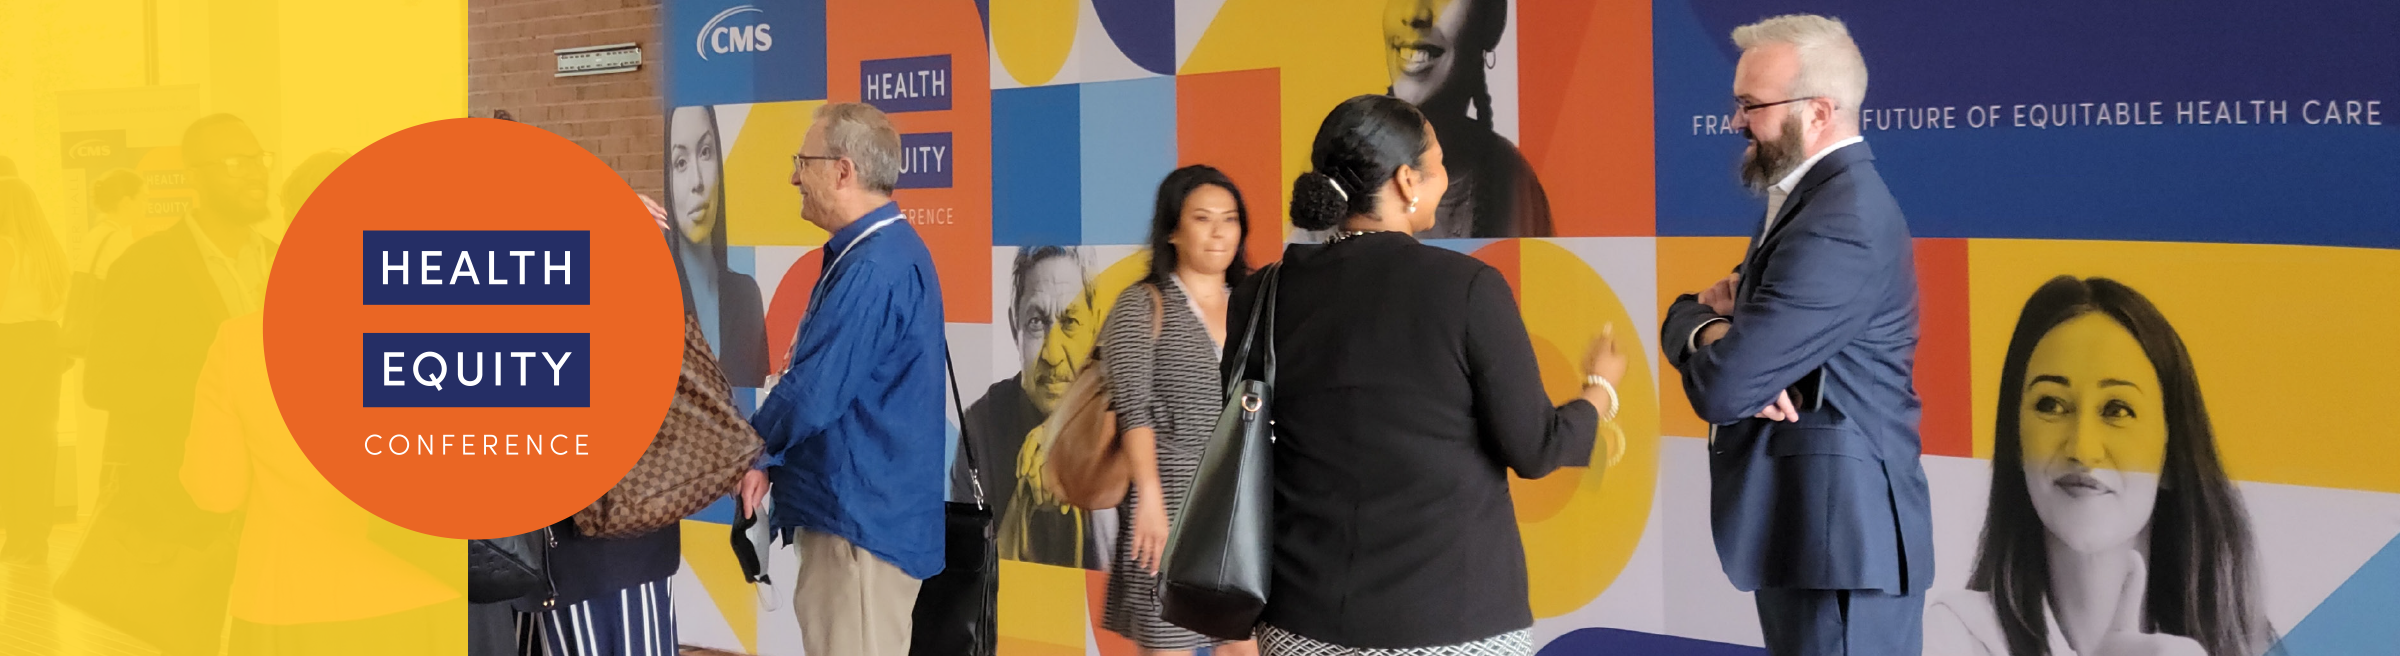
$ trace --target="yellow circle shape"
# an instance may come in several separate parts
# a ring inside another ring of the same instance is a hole
[[[1645,354],[1650,347],[1643,342],[1645,322],[1635,322],[1614,290],[1579,257],[1554,243],[1538,240],[1519,240],[1520,309],[1534,344],[1545,388],[1555,404],[1574,398],[1581,388],[1580,361],[1604,325],[1613,324],[1618,350],[1630,359],[1618,390],[1622,408],[1614,422],[1625,438],[1626,455],[1615,467],[1605,467],[1605,442],[1595,446],[1593,468],[1566,468],[1539,480],[1510,479],[1527,560],[1532,608],[1536,617],[1556,617],[1586,606],[1610,585],[1628,563],[1646,526],[1658,475],[1659,423],[1657,393]]]
[[[1048,84],[1061,70],[1073,45],[1078,19],[1078,3],[1074,0],[1012,0],[992,3],[990,7],[990,32],[994,51],[1009,75],[1019,83],[1028,86]]]

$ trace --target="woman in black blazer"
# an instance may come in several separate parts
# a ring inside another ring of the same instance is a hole
[[[1315,138],[1311,170],[1294,182],[1291,211],[1297,228],[1332,231],[1328,243],[1290,246],[1284,256],[1273,326],[1279,370],[1273,389],[1276,421],[1273,580],[1258,637],[1266,654],[1352,653],[1342,649],[1439,648],[1426,654],[1531,654],[1527,570],[1506,473],[1536,479],[1558,468],[1591,464],[1597,429],[1616,414],[1614,384],[1627,365],[1604,330],[1585,363],[1586,386],[1578,398],[1554,409],[1545,397],[1532,348],[1509,285],[1498,270],[1464,254],[1419,243],[1410,235],[1430,228],[1447,183],[1440,146],[1417,109],[1393,97],[1368,95],[1345,100],[1326,118]],[[1254,276],[1234,295],[1229,325],[1246,325],[1248,307],[1265,276]],[[1251,372],[1263,369],[1263,354],[1253,350]],[[1613,440],[1604,461],[1623,451]]]

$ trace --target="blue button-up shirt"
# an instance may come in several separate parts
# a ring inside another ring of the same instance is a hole
[[[759,467],[768,471],[775,503],[770,522],[787,534],[795,527],[839,536],[920,580],[943,570],[945,339],[940,289],[930,252],[905,219],[873,227],[901,215],[896,203],[879,208],[833,234],[824,250],[827,266],[798,329],[789,366],[750,420],[766,443]]]

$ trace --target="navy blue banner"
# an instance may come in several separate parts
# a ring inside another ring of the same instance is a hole
[[[860,99],[887,113],[951,110],[951,62],[948,54],[930,56],[861,61]]]
[[[686,106],[826,99],[825,0],[680,0],[667,4],[670,15],[664,39],[669,85],[669,106]]]
[[[1862,131],[1917,237],[2025,238],[2400,247],[2400,59],[2391,55],[2400,2],[2350,0],[2295,5],[2218,0],[2122,2],[1901,3],[1837,0],[1794,2],[1655,0],[1654,28],[1658,234],[1668,236],[1748,235],[1760,228],[1763,200],[1742,190],[1735,172],[1745,139],[1725,128],[1737,51],[1728,38],[1733,27],[1773,15],[1806,11],[1838,17],[1847,24],[1871,68]]]
[[[589,333],[367,333],[363,335],[362,407],[432,408],[437,407],[590,407],[591,374]]]
[[[590,305],[590,233],[586,231],[363,231],[363,305]]]
[[[953,159],[952,132],[901,134],[902,163],[897,185],[900,189],[941,188],[952,188],[952,165]]]

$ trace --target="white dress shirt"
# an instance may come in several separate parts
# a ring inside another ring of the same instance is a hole
[[[1763,225],[1760,234],[1762,241],[1766,234],[1770,233],[1785,201],[1805,174],[1819,161],[1831,153],[1849,145],[1863,142],[1863,136],[1853,136],[1836,142],[1828,147],[1810,156],[1780,180],[1769,188],[1766,221]]]

